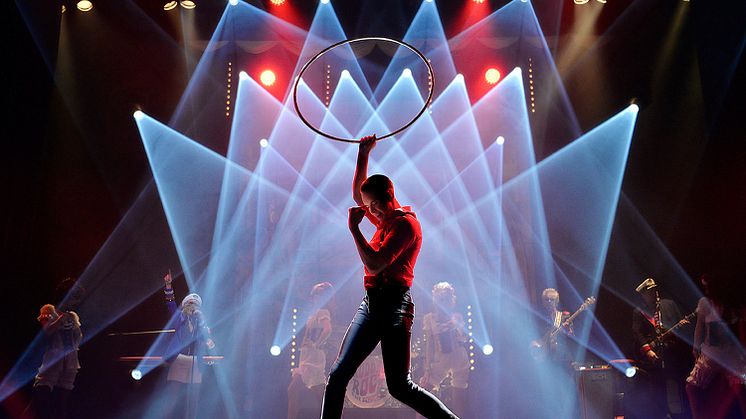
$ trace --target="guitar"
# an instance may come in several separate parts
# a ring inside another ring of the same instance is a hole
[[[690,324],[690,322],[696,315],[696,311],[685,316],[674,325],[657,336],[652,340],[647,343],[649,345],[653,348],[666,346],[665,340],[672,332],[681,327],[685,325]]]
[[[542,339],[532,341],[531,348],[534,359],[539,360],[544,360],[547,356],[548,348],[556,344],[556,338],[561,331],[569,326],[578,315],[596,302],[596,298],[592,296],[586,299],[577,310],[566,319],[558,326],[554,327],[543,336]]]
[[[648,364],[665,366],[663,360],[665,357],[664,353],[670,343],[668,338],[671,336],[671,333],[685,325],[690,324],[690,322],[696,315],[696,311],[688,314],[671,327],[661,333],[647,343],[657,353],[659,357],[657,360],[646,360]]]

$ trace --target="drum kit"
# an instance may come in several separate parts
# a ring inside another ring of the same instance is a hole
[[[379,345],[359,368],[349,383],[346,394],[346,407],[367,408],[378,408],[382,407],[395,408],[403,407],[401,403],[390,395],[386,386],[384,365]],[[411,363],[411,374],[415,382],[422,374],[424,358],[422,354],[422,340],[418,338],[412,341],[410,357]]]
[[[359,408],[376,408],[383,407],[391,398],[386,386],[382,357],[377,354],[371,354],[363,363],[359,368],[348,385],[346,397],[350,404]]]

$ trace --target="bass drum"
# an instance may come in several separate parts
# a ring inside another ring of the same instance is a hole
[[[371,355],[360,366],[348,385],[346,393],[346,397],[352,405],[361,408],[376,408],[384,406],[391,396],[388,392],[385,381],[385,375],[382,358],[378,355]]]

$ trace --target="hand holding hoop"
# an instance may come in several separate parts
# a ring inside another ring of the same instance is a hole
[[[393,136],[403,131],[412,125],[425,111],[432,101],[435,83],[435,76],[431,64],[421,52],[411,45],[405,42],[383,37],[362,37],[338,42],[322,50],[309,60],[302,68],[295,80],[293,88],[293,96],[294,106],[297,114],[304,124],[318,134],[327,138],[337,141],[352,143],[358,143],[363,141],[355,139],[338,137],[327,133],[315,127],[305,118],[299,108],[297,95],[299,82],[308,68],[323,55],[337,47],[344,45],[367,41],[381,41],[393,43],[406,48],[415,53],[423,62],[427,68],[430,82],[428,96],[419,112],[408,123],[397,129],[385,135],[377,137],[376,141],[385,139]]]
[[[364,137],[359,140],[359,147],[361,153],[369,154],[376,145],[376,143],[378,140],[375,134]]]

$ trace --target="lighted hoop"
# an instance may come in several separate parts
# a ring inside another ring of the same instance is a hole
[[[302,68],[294,83],[293,92],[293,99],[296,112],[305,125],[318,134],[327,138],[338,141],[352,143],[358,143],[360,139],[342,138],[326,133],[315,127],[304,117],[299,108],[297,96],[298,85],[305,71],[318,59],[326,53],[337,47],[358,42],[369,41],[382,41],[394,43],[404,47],[415,53],[424,63],[427,67],[430,81],[428,96],[419,112],[406,124],[392,132],[382,136],[377,136],[377,140],[382,140],[386,138],[391,137],[403,131],[413,124],[426,110],[432,100],[435,82],[434,72],[430,63],[420,51],[411,45],[404,42],[393,39],[382,37],[362,37],[338,42],[322,50],[309,60]]]

